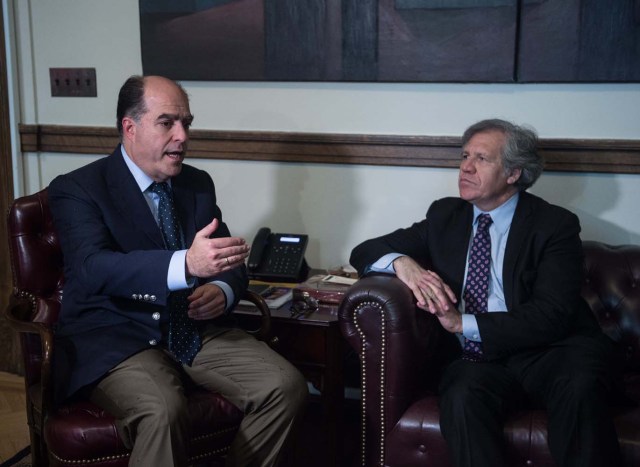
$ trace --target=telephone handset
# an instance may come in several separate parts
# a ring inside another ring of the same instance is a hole
[[[271,233],[270,228],[264,227],[259,229],[253,242],[247,264],[250,278],[266,281],[283,282],[300,282],[306,279],[309,269],[306,263],[304,256],[308,241],[308,236],[303,234],[291,234]]]

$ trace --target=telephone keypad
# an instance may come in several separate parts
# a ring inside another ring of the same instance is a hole
[[[303,251],[302,247],[298,245],[274,245],[269,258],[269,271],[274,274],[285,274],[283,275],[295,274],[299,266]]]

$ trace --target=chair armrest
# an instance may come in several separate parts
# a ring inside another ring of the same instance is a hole
[[[275,339],[271,335],[271,313],[269,308],[264,299],[259,294],[247,289],[241,299],[252,302],[260,312],[261,316],[260,327],[255,330],[247,330],[247,332],[253,335],[258,339],[266,342],[271,345]]]
[[[27,397],[38,399],[29,401],[36,407],[40,416],[44,418],[52,403],[51,396],[52,392],[51,379],[51,363],[54,337],[52,329],[46,324],[31,320],[34,308],[33,301],[26,298],[18,298],[12,296],[6,309],[5,314],[10,326],[19,333],[24,334],[22,341],[25,370],[25,379],[28,386],[39,383],[39,389],[31,392],[27,386]],[[30,335],[39,335],[41,350],[39,362],[36,356],[29,355],[26,349],[28,345],[26,340]],[[39,365],[40,369],[39,374],[30,369],[29,365]],[[43,427],[43,420],[38,420],[38,426]],[[28,357],[33,361],[27,361]]]
[[[29,300],[12,297],[5,313],[10,326],[19,333],[32,334],[38,334],[41,340],[42,351],[41,362],[43,374],[42,377],[43,382],[49,379],[51,368],[51,360],[53,345],[53,331],[49,326],[43,323],[29,320],[32,314],[33,306]]]
[[[416,308],[413,294],[407,286],[394,276],[376,275],[361,279],[349,289],[339,308],[339,321],[341,330],[348,343],[359,354],[361,370],[362,408],[366,423],[363,430],[363,440],[371,463],[384,458],[384,439],[419,393],[423,391],[430,375],[429,357],[433,356],[442,329],[436,318],[423,310]]]

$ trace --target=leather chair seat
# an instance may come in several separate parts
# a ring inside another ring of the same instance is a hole
[[[122,442],[116,430],[115,418],[109,413],[88,401],[77,401],[64,406],[49,415],[44,434],[45,440],[50,449],[50,454],[60,463],[66,465],[75,465],[94,462],[96,458],[106,460],[128,459],[129,452]],[[192,421],[192,450],[196,455],[194,461],[199,457],[208,458],[223,455],[235,436],[243,417],[242,412],[219,395],[201,390],[194,390],[189,396],[189,409]]]

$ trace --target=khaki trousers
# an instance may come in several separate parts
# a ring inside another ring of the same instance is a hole
[[[277,464],[279,455],[303,408],[308,393],[305,379],[291,364],[264,343],[257,340],[243,331],[234,329],[223,333],[205,332],[202,337],[203,344],[191,367],[180,364],[166,350],[158,348],[147,349],[127,359],[110,371],[91,393],[91,400],[118,418],[118,430],[126,446],[132,450],[129,466],[169,466],[183,467],[188,465],[187,449],[189,426],[187,403],[184,392],[184,382],[186,377],[196,384],[221,394],[245,413],[239,432],[231,446],[227,458],[227,466],[272,466]]]

